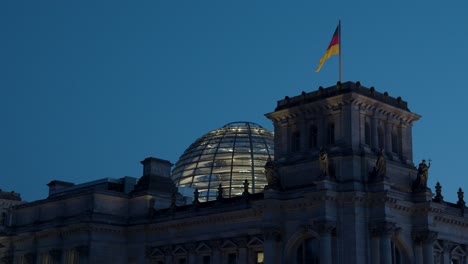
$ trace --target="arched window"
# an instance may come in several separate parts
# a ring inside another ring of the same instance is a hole
[[[310,149],[317,148],[318,146],[318,130],[316,126],[314,125],[312,125],[309,129],[309,147]]]
[[[304,239],[297,249],[296,256],[296,263],[299,264],[318,264],[319,262],[319,243],[318,239],[313,238]]]
[[[327,142],[329,144],[334,144],[335,142],[335,125],[334,123],[330,123],[328,124],[328,128],[327,135],[328,133]]]
[[[392,132],[391,138],[392,140],[392,152],[397,153],[399,153],[399,138],[398,133],[396,128],[394,128]]]
[[[378,129],[377,134],[378,132],[378,147],[382,149],[384,149],[385,145],[384,130],[382,126],[379,126]]]
[[[297,131],[292,134],[291,146],[291,150],[292,152],[296,152],[300,151],[300,132]]]
[[[365,144],[367,145],[371,145],[371,134],[370,125],[368,121],[366,121],[365,124]]]

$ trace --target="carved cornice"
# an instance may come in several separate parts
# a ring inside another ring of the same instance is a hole
[[[151,230],[157,232],[167,232],[167,229],[174,229],[180,231],[196,228],[198,226],[205,226],[209,225],[241,223],[245,222],[249,220],[260,220],[263,215],[263,210],[258,209],[256,210],[249,209],[245,210],[239,210],[232,212],[228,213],[224,212],[220,213],[212,213],[214,214],[196,216],[186,217],[179,220],[175,220],[171,219],[171,221],[160,222],[150,227]]]
[[[354,105],[367,109],[371,110],[376,111],[384,116],[388,116],[397,120],[401,120],[410,124],[415,121],[421,118],[421,116],[411,112],[395,107],[365,96],[360,95],[356,95],[351,102]]]
[[[287,98],[278,102],[278,106],[275,112],[269,113],[266,116],[276,122],[289,119],[293,119],[298,116],[311,113],[322,114],[331,110],[339,109],[345,105],[355,105],[361,108],[378,112],[384,116],[391,117],[408,123],[412,123],[420,118],[420,116],[411,112],[407,108],[407,103],[399,98],[392,98],[389,96],[378,96],[380,99],[374,96],[370,96],[366,93],[362,94],[359,89],[348,89],[346,92],[327,95],[324,98],[318,95],[319,91],[314,92],[291,98]]]
[[[468,227],[468,219],[454,216],[452,218],[448,216],[444,215],[436,215],[435,217],[434,215],[434,220],[440,222],[447,224],[454,225],[456,225],[464,227]]]

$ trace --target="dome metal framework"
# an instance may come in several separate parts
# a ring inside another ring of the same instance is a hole
[[[177,187],[188,187],[194,190],[198,188],[200,201],[207,201],[216,199],[218,189],[220,184],[224,187],[224,197],[230,197],[241,195],[243,191],[243,184],[244,180],[249,180],[249,192],[254,193],[261,192],[267,183],[264,173],[264,166],[269,156],[273,159],[274,151],[274,137],[273,133],[257,124],[249,122],[232,122],[218,129],[212,131],[202,136],[189,146],[176,163],[171,177]]]

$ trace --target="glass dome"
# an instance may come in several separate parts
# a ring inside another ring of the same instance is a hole
[[[273,147],[274,133],[257,124],[248,122],[233,122],[210,132],[201,137],[188,147],[176,163],[171,177],[177,187],[184,187],[178,189],[189,189],[191,196],[196,188],[199,190],[199,201],[206,201],[216,199],[217,191],[220,183],[224,190],[224,197],[229,197],[241,195],[243,191],[243,183],[246,179],[250,182],[249,189],[249,193],[254,193],[261,192],[267,183],[264,173],[264,166],[269,156],[273,158],[274,151]]]

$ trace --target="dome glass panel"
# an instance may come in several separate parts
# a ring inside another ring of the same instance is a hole
[[[261,192],[267,183],[264,173],[264,166],[269,156],[273,158],[274,152],[273,145],[274,137],[273,133],[257,124],[249,122],[233,122],[210,132],[201,137],[188,147],[176,163],[171,177],[177,187],[181,187],[190,188],[194,190],[198,188],[200,201],[207,201],[216,199],[218,188],[221,183],[224,190],[224,198],[242,195],[244,179],[249,181],[249,192],[254,193]]]

